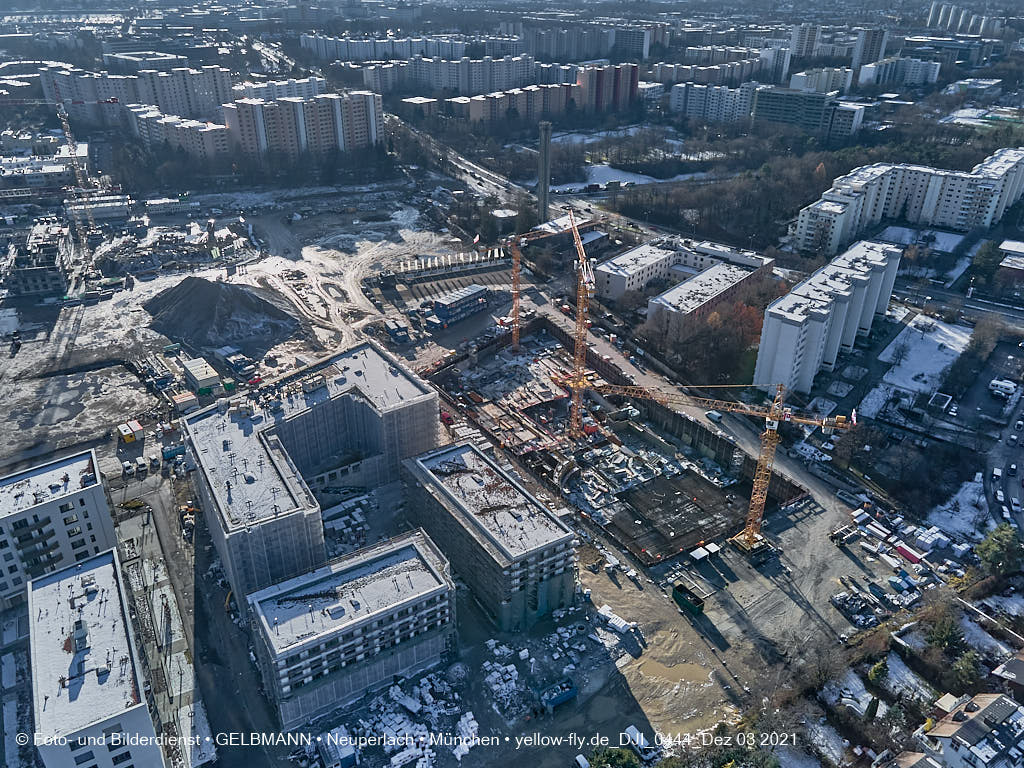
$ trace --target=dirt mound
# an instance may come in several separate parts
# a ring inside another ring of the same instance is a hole
[[[279,294],[263,288],[214,282],[198,277],[187,277],[180,283],[159,293],[142,305],[152,317],[151,327],[171,340],[188,344],[196,348],[229,345],[240,347],[247,355],[261,355],[278,343],[293,336],[309,334],[309,328],[294,308]]]

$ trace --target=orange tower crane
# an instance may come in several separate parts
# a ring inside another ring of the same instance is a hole
[[[522,247],[529,243],[559,234],[559,232],[540,230],[534,230],[529,232],[509,238],[505,244],[512,256],[512,302],[513,300],[511,325],[512,331],[512,349],[518,349],[520,340],[520,307]]]
[[[753,479],[753,486],[744,530],[730,540],[736,547],[749,554],[757,553],[768,545],[760,533],[775,454],[779,441],[778,426],[783,422],[819,427],[827,436],[836,431],[849,429],[856,424],[855,414],[850,418],[841,415],[832,417],[799,414],[784,405],[784,386],[778,384],[772,403],[768,406],[752,405],[740,402],[706,398],[680,392],[667,393],[636,386],[609,385],[595,386],[594,391],[602,394],[652,400],[668,407],[675,405],[694,405],[711,410],[736,413],[765,419],[765,427],[760,437],[761,446]]]

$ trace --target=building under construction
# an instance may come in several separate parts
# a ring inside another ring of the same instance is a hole
[[[728,538],[743,528],[758,460],[742,451],[728,434],[704,424],[675,409],[650,400],[601,395],[597,390],[604,384],[622,385],[628,381],[612,360],[588,348],[585,377],[590,389],[584,397],[583,439],[569,439],[570,393],[568,383],[573,367],[570,333],[542,316],[524,325],[520,349],[512,350],[503,338],[443,367],[431,376],[453,407],[515,457],[552,491],[560,494],[643,563],[653,565],[677,557],[706,542]],[[768,511],[803,494],[805,490],[774,473],[768,487]]]

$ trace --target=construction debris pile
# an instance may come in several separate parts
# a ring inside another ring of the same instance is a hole
[[[210,225],[204,227],[195,221],[183,228],[137,226],[134,231],[127,231],[99,245],[94,254],[96,266],[104,275],[118,276],[130,273],[139,274],[182,266],[207,265],[219,259],[226,260],[251,255],[251,245],[249,240],[226,227],[215,229]]]
[[[288,338],[298,335],[309,335],[306,323],[297,315],[293,305],[272,291],[257,287],[214,282],[190,275],[178,284],[159,293],[143,305],[152,317],[151,328],[177,342],[188,344],[194,348],[217,347],[227,344],[238,346],[249,356],[259,358],[271,347]]]

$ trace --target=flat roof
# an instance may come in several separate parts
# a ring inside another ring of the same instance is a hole
[[[430,397],[434,391],[377,345],[367,342],[324,359],[263,386],[260,391],[267,396],[257,401],[239,397],[223,401],[196,412],[185,419],[185,426],[193,446],[198,468],[203,472],[215,498],[226,529],[244,527],[257,521],[315,506],[315,501],[273,429],[277,424],[301,415],[318,406],[343,395],[361,398],[376,410],[384,412],[421,397]]]
[[[1000,250],[1008,255],[1013,254],[1019,254],[1024,255],[1024,241],[1011,240],[1007,239],[1002,242],[999,247]]]
[[[458,513],[464,526],[499,559],[511,561],[561,541],[571,541],[574,535],[562,522],[514,479],[471,443],[461,443],[440,448],[409,460],[419,471],[419,476],[436,489],[452,510]]]
[[[766,310],[766,315],[772,315],[799,322],[815,311],[827,309],[834,299],[849,292],[854,282],[866,276],[875,265],[885,265],[891,257],[901,257],[901,249],[891,244],[871,241],[859,241],[792,288],[790,292],[771,303]]]
[[[1000,262],[1000,268],[1007,269],[1024,271],[1024,253],[1021,254],[1007,255]]]
[[[21,512],[34,506],[67,496],[79,491],[96,486],[99,482],[95,456],[92,449],[36,466],[29,469],[0,478],[0,519]]]
[[[753,270],[731,264],[719,263],[682,282],[650,300],[650,304],[659,305],[676,312],[689,313],[706,303],[752,274]]]
[[[275,653],[280,654],[294,648],[364,623],[380,614],[434,594],[454,590],[446,559],[422,531],[416,531],[357,551],[335,560],[322,567],[251,594],[248,599]]]
[[[672,258],[674,252],[645,243],[635,247],[604,262],[595,267],[595,271],[614,275],[629,276],[645,268]]]
[[[28,585],[32,687],[36,733],[45,737],[73,734],[95,723],[107,720],[135,707],[141,706],[142,685],[129,635],[127,614],[115,554],[110,550],[75,565],[33,580]]]

